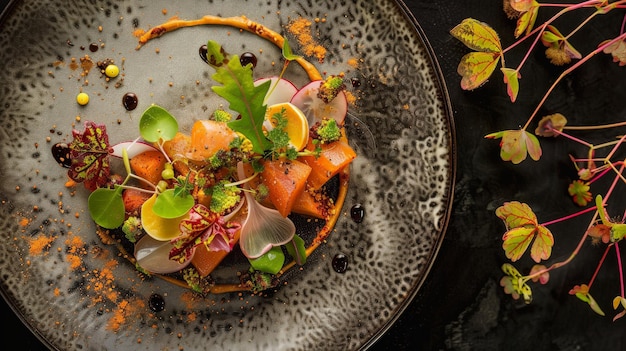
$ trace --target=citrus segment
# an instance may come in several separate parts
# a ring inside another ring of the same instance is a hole
[[[170,240],[180,235],[179,225],[183,219],[187,219],[189,215],[188,213],[180,217],[168,219],[160,217],[154,213],[153,208],[157,195],[155,194],[147,200],[144,203],[141,208],[141,223],[144,230],[154,239],[162,241]]]
[[[309,134],[309,125],[306,117],[302,111],[294,105],[288,102],[272,105],[267,107],[265,120],[269,122],[264,124],[268,129],[273,128],[277,125],[275,114],[281,114],[287,121],[286,125],[283,129],[287,134],[289,138],[289,144],[300,152],[307,145]]]

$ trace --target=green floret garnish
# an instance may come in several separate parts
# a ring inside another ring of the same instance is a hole
[[[326,103],[330,103],[345,87],[344,80],[341,76],[332,75],[327,77],[320,86],[317,96]]]
[[[135,243],[139,237],[143,234],[143,230],[140,218],[132,216],[125,220],[122,226],[122,230],[126,237],[131,243]]]
[[[331,119],[325,119],[315,128],[315,132],[317,135],[317,139],[323,143],[327,143],[339,140],[341,136],[341,131],[335,119],[329,118]]]
[[[230,122],[232,119],[232,115],[228,112],[222,109],[218,109],[213,112],[213,113],[211,117],[216,121],[221,122]]]
[[[257,293],[277,286],[279,282],[275,275],[270,274],[255,270],[251,268],[247,273],[242,275],[240,279],[242,284],[248,287],[253,293]]]
[[[213,284],[209,281],[207,279],[203,279],[195,268],[191,267],[182,270],[183,278],[190,288],[195,292],[200,293],[204,293],[209,292]]]
[[[229,186],[227,181],[221,181],[212,187],[210,207],[210,210],[216,213],[220,214],[224,213],[235,206],[241,199],[241,189],[236,186]]]

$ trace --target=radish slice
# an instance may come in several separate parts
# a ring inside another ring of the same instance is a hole
[[[122,150],[127,148],[128,157],[131,158],[144,152],[149,151],[158,151],[158,149],[152,145],[148,143],[141,141],[129,141],[127,142],[122,142],[117,144],[113,146],[113,151],[111,155],[117,157],[122,158]]]
[[[321,79],[308,84],[298,91],[292,98],[291,103],[298,107],[307,117],[310,126],[312,126],[325,118],[334,118],[338,125],[342,125],[348,109],[347,99],[343,91],[338,94],[331,102],[327,104],[317,96],[320,87],[323,82]]]
[[[155,239],[148,235],[144,235],[135,245],[134,255],[139,265],[143,268],[152,273],[161,274],[173,273],[186,267],[191,262],[191,258],[182,263],[169,259],[170,250],[175,247],[168,241],[160,241]]]
[[[280,103],[289,102],[298,90],[294,84],[287,80],[282,78],[277,77],[273,77],[269,78],[260,78],[253,83],[257,86],[271,79],[270,87],[268,93],[265,98],[264,103],[268,105],[272,105]]]

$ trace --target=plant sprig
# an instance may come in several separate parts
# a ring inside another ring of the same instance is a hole
[[[621,66],[626,65],[626,15],[619,32],[612,38],[598,43],[596,48],[583,55],[575,47],[573,40],[594,19],[613,11],[626,9],[626,1],[589,0],[574,4],[562,4],[540,3],[535,0],[506,0],[504,9],[509,17],[518,19],[513,35],[516,39],[510,46],[503,47],[497,32],[487,24],[471,18],[465,20],[451,30],[451,34],[472,50],[461,59],[458,68],[461,79],[461,88],[467,90],[477,89],[486,83],[499,66],[510,99],[513,104],[518,97],[523,69],[532,52],[538,48],[540,42],[545,48],[545,54],[552,64],[561,66],[568,65],[551,84],[521,128],[495,132],[485,135],[489,139],[500,139],[500,158],[517,164],[527,159],[540,160],[542,153],[539,138],[560,137],[588,148],[584,157],[568,155],[579,177],[570,183],[567,191],[575,203],[584,208],[574,213],[541,223],[529,205],[515,201],[507,202],[496,210],[496,215],[503,220],[506,230],[502,238],[502,246],[506,256],[512,262],[516,262],[530,249],[530,256],[536,263],[525,276],[510,263],[503,263],[502,268],[505,275],[500,282],[505,292],[528,303],[532,301],[531,282],[548,283],[550,272],[568,265],[580,254],[589,240],[593,243],[607,245],[590,280],[572,287],[569,293],[587,304],[599,315],[605,315],[600,302],[591,296],[591,289],[608,254],[613,250],[617,258],[620,284],[619,294],[613,298],[612,306],[617,312],[613,319],[616,320],[626,315],[626,299],[623,269],[620,252],[620,244],[626,235],[625,213],[616,219],[610,218],[606,209],[608,200],[626,186],[625,160],[619,156],[626,141],[626,135],[620,134],[597,145],[574,134],[580,131],[612,130],[626,126],[626,122],[599,125],[579,126],[567,126],[567,118],[558,112],[542,117],[533,133],[530,129],[550,95],[564,78],[601,53],[611,55],[613,61]],[[556,236],[548,229],[551,225],[593,214],[577,245],[565,259],[546,265],[551,256]],[[555,24],[557,19],[580,9],[591,9],[590,13],[569,33],[562,33]],[[505,59],[508,53],[527,41],[531,42],[518,66],[510,66]],[[536,23],[539,10],[556,9],[556,13],[540,24]],[[597,181],[612,175],[611,184],[599,189]]]

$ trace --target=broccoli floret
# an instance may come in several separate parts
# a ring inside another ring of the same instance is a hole
[[[221,181],[212,187],[210,206],[210,210],[214,212],[219,214],[223,214],[236,205],[241,199],[241,189],[236,186],[228,185],[227,181]]]
[[[232,115],[228,112],[222,109],[218,109],[213,112],[213,113],[211,117],[216,121],[221,122],[227,122],[231,121],[232,117]]]
[[[344,81],[343,77],[338,76],[334,75],[330,75],[332,76],[327,77],[320,86],[317,96],[326,103],[330,103],[345,87]]]
[[[327,143],[339,140],[341,136],[341,130],[337,124],[335,119],[329,118],[331,119],[325,119],[320,122],[314,129],[316,135],[316,139],[320,140],[323,143]]]
[[[126,238],[132,243],[136,242],[138,237],[139,237],[143,234],[143,230],[140,218],[133,216],[126,218],[123,224],[122,229],[123,233],[124,233]]]

